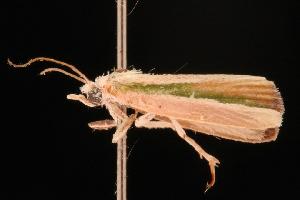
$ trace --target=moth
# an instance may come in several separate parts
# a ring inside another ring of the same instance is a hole
[[[169,128],[174,130],[178,135],[195,149],[199,156],[207,161],[210,168],[211,178],[207,185],[207,190],[215,184],[215,167],[220,163],[218,159],[208,153],[187,134],[185,130],[191,130],[198,133],[202,133],[226,139],[250,143],[262,143],[276,140],[284,111],[283,101],[280,93],[273,82],[259,76],[243,75],[226,75],[222,74],[210,75],[172,75],[168,74],[162,75],[145,74],[138,70],[116,71],[97,77],[94,82],[90,80],[74,66],[51,58],[40,57],[29,60],[26,64],[15,64],[8,60],[9,64],[14,67],[27,67],[34,62],[43,61],[51,62],[68,68],[72,73],[59,68],[48,68],[42,71],[43,75],[49,72],[59,72],[71,77],[83,83],[80,94],[67,94],[67,99],[78,101],[89,107],[107,107],[112,119],[96,121],[88,124],[92,129],[101,130],[116,128],[111,142],[115,143],[127,134],[128,130],[133,124],[137,127],[154,128]],[[136,112],[128,116],[119,106],[124,106],[132,109]]]

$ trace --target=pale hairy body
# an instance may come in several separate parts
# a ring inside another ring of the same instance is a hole
[[[263,77],[244,75],[158,75],[143,74],[139,71],[133,70],[122,72],[116,72],[96,78],[95,83],[89,80],[73,66],[62,62],[47,58],[36,58],[22,65],[16,65],[10,62],[15,67],[26,67],[35,61],[48,61],[63,65],[74,71],[77,75],[55,68],[46,69],[42,73],[54,71],[61,72],[84,83],[81,89],[82,94],[71,94],[67,96],[68,99],[77,100],[90,107],[105,106],[114,120],[102,120],[89,123],[90,128],[101,130],[105,130],[116,127],[116,131],[113,137],[114,144],[125,135],[133,123],[136,127],[157,128],[170,128],[177,132],[179,136],[191,145],[197,151],[201,158],[205,158],[208,162],[211,172],[211,179],[207,186],[207,189],[215,184],[215,166],[220,163],[217,159],[207,153],[191,138],[187,136],[184,129],[188,129],[222,138],[244,142],[253,143],[269,142],[276,139],[284,111],[283,103],[280,94],[272,81],[268,81]],[[121,110],[119,106],[124,106],[134,109],[136,113],[129,116]]]

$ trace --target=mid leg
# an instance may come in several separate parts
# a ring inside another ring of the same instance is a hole
[[[136,119],[137,113],[135,114],[133,114],[128,117],[127,117],[121,122],[122,123],[117,125],[117,129],[113,136],[112,142],[115,143],[116,143],[126,135],[128,130],[134,122]]]
[[[190,144],[198,153],[200,156],[200,158],[204,158],[203,157],[208,161],[210,169],[211,175],[211,179],[207,185],[206,191],[215,184],[215,167],[220,163],[219,160],[214,157],[206,152],[205,151],[204,149],[191,138],[188,136],[186,134],[184,130],[178,122],[174,119],[170,119],[176,130],[176,131],[180,137]]]

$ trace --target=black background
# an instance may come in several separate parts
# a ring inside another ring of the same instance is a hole
[[[248,144],[219,139],[201,134],[195,135],[189,132],[206,150],[220,160],[221,164],[217,170],[217,181],[215,187],[203,194],[209,175],[209,169],[205,160],[201,160],[192,148],[170,130],[152,130],[131,128],[128,140],[130,153],[128,160],[128,199],[234,199],[290,197],[294,194],[299,195],[299,118],[299,75],[296,70],[298,66],[296,52],[299,46],[296,41],[300,28],[296,27],[297,17],[297,6],[288,1],[242,0],[217,0],[209,1],[189,0],[185,1],[173,0],[156,1],[141,0],[134,11],[128,18],[128,63],[146,72],[154,68],[154,73],[175,73],[181,66],[186,65],[178,73],[191,73],[200,74],[215,73],[259,75],[275,81],[283,96],[286,108],[283,125],[278,138],[275,142],[260,144]],[[38,76],[38,71],[54,65],[46,63],[36,64],[27,69],[12,69],[5,63],[8,56],[19,64],[33,57],[44,56],[55,58],[75,65],[92,80],[116,65],[116,6],[114,0],[98,1],[13,1],[2,0],[0,4],[0,17],[1,37],[0,44],[1,118],[1,194],[0,199],[115,199],[116,180],[116,145],[110,143],[114,131],[94,132],[88,128],[87,123],[93,121],[110,117],[106,110],[87,108],[79,103],[66,100],[66,94],[79,92],[80,83],[60,74],[53,73],[45,77]],[[129,1],[129,9],[133,7],[135,1]]]

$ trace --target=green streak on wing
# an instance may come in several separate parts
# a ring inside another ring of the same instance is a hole
[[[193,87],[193,84],[187,83],[160,84],[148,84],[132,83],[130,84],[119,84],[115,86],[120,90],[126,92],[126,91],[139,92],[147,94],[164,95],[170,95],[184,97],[199,99],[212,99],[217,101],[221,103],[240,104],[252,107],[258,107],[265,108],[268,106],[261,104],[257,103],[256,101],[242,96],[231,96],[216,92],[212,91],[203,90]]]

